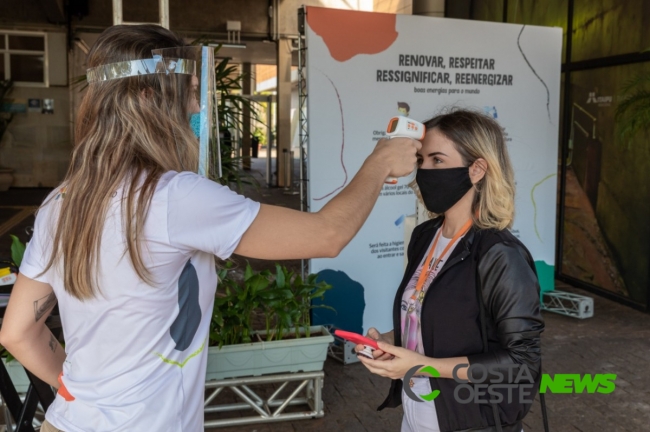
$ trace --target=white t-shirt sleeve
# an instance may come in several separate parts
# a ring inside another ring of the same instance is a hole
[[[54,234],[55,226],[50,219],[51,210],[58,204],[49,197],[45,200],[49,202],[40,208],[37,214],[32,237],[27,245],[19,271],[25,276],[43,283],[50,283],[48,276],[49,272],[42,274],[49,260],[51,251],[51,244]]]
[[[170,182],[168,188],[168,232],[170,244],[181,250],[192,251],[197,250],[213,254],[222,259],[228,258],[235,250],[243,235],[252,223],[259,212],[260,204],[242,196],[221,185],[192,173],[184,172],[175,176]]]

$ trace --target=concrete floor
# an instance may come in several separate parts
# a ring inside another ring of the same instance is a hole
[[[546,330],[543,335],[543,369],[546,374],[573,373],[582,374],[617,373],[616,390],[611,394],[547,394],[546,399],[552,432],[633,431],[650,431],[650,377],[646,374],[650,367],[650,315],[593,295],[595,303],[595,314],[593,318],[581,320],[544,312]],[[376,408],[384,398],[389,386],[389,381],[371,374],[360,364],[344,365],[333,359],[328,359],[325,364],[325,378],[323,394],[326,416],[320,419],[220,429],[227,432],[244,431],[398,431],[402,414],[401,408],[376,412]],[[0,259],[8,257],[9,245],[8,234],[15,233],[24,238],[24,229],[34,221],[19,212],[38,204],[48,190],[11,190],[0,194]],[[298,195],[285,195],[282,189],[248,188],[242,193],[261,202],[295,208],[299,207]],[[539,403],[535,403],[524,423],[524,431],[534,432],[543,430]],[[261,179],[264,161],[259,159],[253,161],[253,173]],[[274,263],[256,260],[249,260],[255,269],[272,268]],[[559,283],[557,289],[588,295],[586,292]],[[301,261],[285,261],[285,265],[297,269]],[[242,265],[246,261],[240,257],[232,258]],[[226,399],[235,397],[223,394]]]

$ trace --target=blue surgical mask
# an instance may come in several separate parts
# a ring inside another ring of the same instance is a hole
[[[190,114],[190,126],[192,130],[198,139],[200,136],[201,125],[200,118],[200,113],[192,113],[194,114]]]

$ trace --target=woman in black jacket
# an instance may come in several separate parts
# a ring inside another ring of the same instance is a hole
[[[393,310],[394,331],[382,334],[372,327],[367,335],[379,341],[379,349],[374,352],[374,359],[359,358],[371,372],[393,379],[389,395],[380,408],[404,405],[402,432],[429,431],[522,431],[522,422],[538,390],[541,377],[541,359],[540,336],[545,326],[540,313],[539,286],[532,258],[525,246],[508,230],[513,223],[515,182],[502,130],[492,118],[471,111],[457,110],[426,122],[427,133],[422,143],[414,188],[433,218],[414,229],[408,248],[408,265],[396,295]]]

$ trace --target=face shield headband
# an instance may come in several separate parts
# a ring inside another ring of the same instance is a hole
[[[181,74],[196,75],[196,61],[188,59],[164,59],[159,55],[149,59],[145,59],[126,61],[97,66],[87,70],[86,79],[88,83],[92,83],[137,76],[141,75],[158,74]]]

